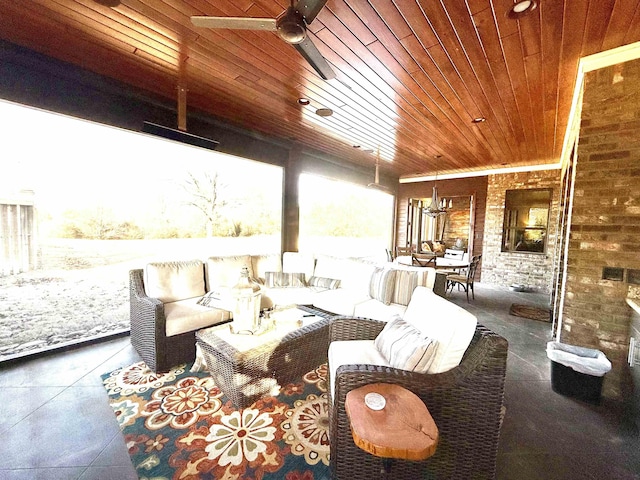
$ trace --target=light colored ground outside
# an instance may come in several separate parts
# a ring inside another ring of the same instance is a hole
[[[150,261],[189,259],[205,259],[209,256],[251,253],[274,253],[280,250],[280,237],[242,237],[232,238],[119,241],[79,240],[56,240],[40,245],[42,264],[41,269],[0,278],[0,359],[66,342],[129,328],[128,271],[135,268],[141,268]],[[360,239],[309,239],[304,246],[306,250],[341,256],[381,256],[385,249]]]

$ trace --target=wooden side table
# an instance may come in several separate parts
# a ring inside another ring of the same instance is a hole
[[[427,408],[420,398],[410,391],[398,385],[382,383],[366,385],[347,393],[345,404],[345,409],[349,418],[354,442],[360,449],[383,459],[383,474],[385,478],[389,476],[393,459],[398,459],[418,461],[427,459],[435,453],[438,441],[438,429]],[[386,400],[386,406],[380,410],[374,410],[365,405],[365,395],[371,392],[381,394]]]

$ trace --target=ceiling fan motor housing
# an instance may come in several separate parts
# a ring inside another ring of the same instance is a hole
[[[293,7],[288,7],[285,13],[277,20],[277,33],[285,42],[292,44],[300,44],[306,37],[306,26],[302,15]]]

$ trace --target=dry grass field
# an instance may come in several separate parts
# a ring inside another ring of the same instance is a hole
[[[245,237],[235,238],[148,240],[52,240],[40,245],[40,269],[0,278],[0,360],[17,355],[63,343],[129,328],[128,271],[134,268],[141,268],[150,261],[204,258],[211,255],[236,254],[248,252],[273,252],[279,250],[279,237]]]

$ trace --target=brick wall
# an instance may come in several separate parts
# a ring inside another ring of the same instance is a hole
[[[626,282],[628,269],[640,269],[640,59],[586,74],[576,170],[576,181],[569,244],[567,279],[561,338],[563,342],[596,348],[605,352],[614,365],[614,369],[605,379],[605,391],[613,396],[619,395],[627,382],[628,370],[625,366],[629,340],[630,310],[625,303],[625,297],[637,295],[638,289]],[[614,267],[626,269],[622,281],[603,280],[603,267]]]
[[[553,270],[557,229],[558,204],[560,183],[560,170],[550,170],[494,175],[490,175],[488,179],[487,200],[485,224],[483,267],[483,282],[504,286],[515,284],[523,284],[536,291],[546,293],[551,293],[553,278]],[[546,252],[544,253],[501,252],[505,202],[505,191],[515,189],[533,189],[536,188],[553,188]]]

